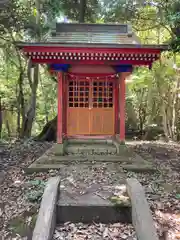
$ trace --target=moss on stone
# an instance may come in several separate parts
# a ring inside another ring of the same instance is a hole
[[[36,223],[37,217],[37,213],[35,213],[30,216],[25,217],[19,216],[21,217],[17,217],[10,221],[8,227],[14,235],[18,234],[22,237],[30,237],[27,239],[30,239],[32,235],[33,231],[34,228]]]

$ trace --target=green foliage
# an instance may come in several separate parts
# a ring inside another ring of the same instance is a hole
[[[75,21],[79,21],[80,10],[80,6],[81,2],[80,0],[61,0],[60,3],[60,7],[65,16],[66,16],[71,20]],[[100,11],[100,6],[98,0],[87,0],[86,3],[86,7],[85,22],[89,22],[93,23],[97,21],[98,15]]]
[[[130,200],[129,197],[128,197],[121,195],[119,196],[113,196],[109,199],[115,207],[129,206],[127,207],[131,206]]]
[[[24,131],[25,121],[25,117],[32,108],[36,117],[33,116],[34,126],[32,129],[32,134],[37,134],[43,127],[45,123],[55,117],[57,113],[57,103],[56,94],[57,88],[56,83],[48,73],[43,66],[39,66],[40,72],[40,82],[38,76],[35,83],[32,69],[27,75],[27,68],[28,64],[27,59],[25,59],[15,45],[15,41],[35,41],[44,40],[49,33],[49,31],[60,16],[64,14],[73,20],[78,19],[80,2],[76,3],[76,1],[72,2],[53,0],[32,0],[34,1],[26,0],[12,0],[7,9],[0,11],[0,46],[2,46],[0,57],[1,87],[0,93],[1,95],[3,106],[3,125],[2,135],[4,137],[13,135],[14,137],[30,135],[29,133]],[[85,21],[93,22],[97,20],[97,14],[99,14],[98,1],[91,0],[87,1]],[[36,94],[32,93],[32,87],[30,83],[30,80],[37,85]],[[32,107],[32,98],[33,94],[36,95],[35,102],[35,106]]]
[[[170,46],[174,53],[179,53],[180,51],[180,37],[177,37],[173,38],[170,42]]]
[[[163,41],[169,42],[171,47],[174,52],[179,52],[180,48],[179,49],[180,41],[180,2],[176,0],[176,1],[169,0],[165,1],[160,0],[150,1],[136,1],[136,3],[132,0],[125,1],[123,0],[110,1],[104,0],[103,9],[102,8],[104,20],[106,22],[120,22],[131,23],[136,31],[141,32],[146,32],[148,38],[150,31],[155,30],[156,34],[159,31],[162,35],[162,31],[166,30],[169,34],[168,38]],[[162,42],[162,37],[160,36],[157,43]]]
[[[15,47],[14,41],[25,40],[35,41],[40,30],[41,39],[44,40],[50,29],[59,17],[65,15],[69,19],[73,21],[79,21],[80,0],[67,1],[47,0],[40,1],[40,10],[37,9],[37,1],[23,0],[13,0],[7,9],[0,12],[0,43],[3,47],[0,51],[0,91],[3,107],[3,137],[9,137],[7,122],[10,128],[10,135],[17,136],[18,118],[18,113],[20,113],[20,126],[22,123],[22,103],[20,103],[20,84],[19,80],[21,72],[23,75],[22,84],[25,113],[27,113],[31,99],[31,89],[27,73],[27,61]],[[178,78],[179,72],[173,69],[174,61],[180,68],[180,58],[177,53],[176,60],[172,52],[163,55],[161,61],[154,64],[152,71],[143,67],[134,70],[132,77],[132,82],[127,84],[127,100],[126,104],[127,112],[127,127],[140,130],[149,129],[153,126],[161,127],[170,138],[176,139],[180,128],[180,112],[179,93]],[[126,1],[124,0],[108,1],[88,0],[86,10],[85,18],[86,22],[123,22],[132,24],[133,29],[140,38],[142,43],[149,44],[156,44],[169,43],[174,52],[180,52],[180,2],[169,0],[165,1],[159,0],[145,2],[140,0],[135,2],[131,0]],[[40,66],[40,80],[38,85],[36,94],[37,98],[36,111],[32,133],[34,135],[41,131],[45,123],[55,117],[57,113],[57,84],[48,73],[44,66]],[[39,198],[39,194],[32,193],[31,199]],[[36,23],[38,12],[40,15],[40,24]]]
[[[173,138],[175,141],[179,127],[178,126],[173,130],[173,126],[179,117],[179,101],[177,95],[176,95],[179,90],[177,87],[178,81],[177,73],[172,64],[173,58],[169,56],[168,60],[166,55],[162,60],[161,64],[155,63],[153,68],[150,72],[147,68],[140,68],[134,71],[134,73],[131,79],[132,81],[128,84],[127,101],[128,105],[127,114],[127,126],[133,125],[133,118],[136,125],[135,129],[145,130],[150,131],[152,136],[153,134],[154,130],[156,134],[162,134],[162,128],[166,133],[167,137]],[[177,64],[179,62],[180,58],[176,57]],[[171,132],[174,131],[174,133]]]
[[[173,51],[163,55],[161,61],[154,64],[152,71],[144,68],[140,68],[134,71],[132,78],[132,82],[128,83],[126,107],[127,119],[126,126],[130,128],[139,129],[142,131],[146,129],[152,129],[152,126],[156,126],[159,132],[164,131],[166,138],[176,140],[180,127],[179,123],[180,121],[179,110],[180,106],[179,99],[179,79],[177,76],[177,72],[173,67],[174,62],[179,62],[179,56],[174,57],[173,52],[179,53],[180,49],[180,2],[170,0],[164,1],[160,0],[150,1],[138,1],[134,2],[133,0],[123,1],[125,0],[108,1],[104,0],[103,9],[103,18],[105,22],[116,22],[131,23],[133,28],[138,36],[140,37],[142,43],[149,44],[159,44],[168,43]]]
[[[28,181],[29,188],[25,195],[28,200],[28,201],[33,202],[39,202],[41,200],[44,190],[46,183],[46,182],[39,180],[33,180],[29,182]]]
[[[176,198],[179,199],[180,199],[180,194],[176,194]]]

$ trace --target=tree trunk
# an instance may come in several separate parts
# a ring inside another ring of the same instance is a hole
[[[9,123],[7,119],[6,122],[5,122],[8,134],[9,139],[11,137],[11,133]]]
[[[163,123],[162,121],[163,125],[164,134],[167,142],[168,140],[169,142],[169,134],[168,127],[167,116],[164,104],[163,102],[161,107],[162,111],[162,115]]]
[[[85,21],[86,7],[86,0],[80,0],[80,10],[79,21],[80,23],[84,23]]]
[[[31,89],[31,94],[30,105],[24,120],[23,125],[23,136],[26,137],[30,137],[31,135],[33,123],[35,117],[36,111],[36,107],[37,95],[36,97],[39,80],[39,65],[37,64],[34,65],[33,77],[32,74],[32,67],[31,60],[29,60],[28,67],[28,78]],[[38,41],[38,43],[41,39],[41,35],[40,16],[40,2],[39,0],[35,0],[35,4],[37,12],[36,17],[36,25],[38,28],[36,34],[36,41]]]
[[[28,110],[26,115],[25,116],[24,121],[22,125],[22,136],[25,137],[29,138],[31,135],[32,128],[34,119],[35,118],[36,110],[36,105],[37,95],[36,97],[37,90],[39,79],[39,65],[37,64],[34,69],[33,80],[34,81],[30,81],[33,79],[29,79],[29,80],[31,83],[31,95],[30,106]],[[33,69],[28,69],[28,71],[31,71]],[[29,77],[31,78],[30,74]]]
[[[180,82],[179,71],[178,71],[176,83],[174,91],[173,100],[173,104],[172,108],[173,106],[172,115],[172,126],[173,140],[177,141],[177,135],[178,127],[176,123],[177,123],[177,121],[179,113],[179,94]]]
[[[44,107],[45,115],[46,123],[48,123],[49,119],[48,120],[49,112],[46,104],[47,100],[46,102],[46,97],[44,93],[43,94],[43,89],[42,80],[40,76],[39,75],[39,79],[41,87],[41,88],[44,98]]]
[[[42,132],[36,137],[35,136],[35,140],[42,141],[56,141],[57,135],[57,115],[56,117],[47,123],[45,125],[43,128]]]
[[[0,138],[1,140],[2,130],[2,109],[1,96],[0,97]]]
[[[20,124],[21,120],[20,120],[22,116],[22,122],[24,122],[25,118],[25,103],[24,99],[23,86],[24,74],[23,69],[20,69],[20,72],[18,80],[17,93],[17,104],[18,102],[17,111],[17,129],[18,137],[23,137],[21,130]]]
[[[156,78],[156,81],[158,92],[160,99],[160,110],[162,118],[162,123],[165,137],[166,141],[169,141],[169,137],[170,137],[169,133],[168,124],[167,113],[166,109],[167,103],[166,103],[164,98],[163,95],[160,84],[159,79],[160,78]]]
[[[18,87],[16,84],[16,92],[17,106],[17,115],[16,126],[17,124],[16,131],[16,137],[19,138],[21,134],[21,123],[20,125],[21,120],[20,122],[21,117],[20,104],[18,100],[20,99],[18,99],[19,97],[18,91]]]

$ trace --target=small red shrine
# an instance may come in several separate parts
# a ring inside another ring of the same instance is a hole
[[[58,84],[58,111],[57,134],[57,143],[63,143],[63,139],[68,138],[108,138],[113,136],[117,136],[121,142],[125,140],[125,79],[133,72],[133,67],[140,66],[147,66],[151,68],[154,61],[158,60],[162,51],[167,49],[167,45],[143,45],[135,35],[129,25],[93,24],[61,23],[57,23],[56,28],[52,31],[51,36],[47,38],[45,42],[18,42],[17,44],[23,51],[26,56],[31,59],[32,63],[48,64],[50,72],[57,74]]]

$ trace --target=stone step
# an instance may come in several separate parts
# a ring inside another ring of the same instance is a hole
[[[149,173],[156,172],[157,170],[157,168],[151,164],[140,164],[142,165],[138,164],[125,164],[122,166],[124,170],[128,171],[137,172],[135,173],[140,173],[144,172]]]
[[[88,139],[84,139],[80,138],[82,139],[68,139],[67,142],[69,144],[105,144],[112,145],[113,143],[113,139],[94,139],[96,138],[92,139],[94,138]]]
[[[30,165],[30,166],[23,169],[24,171],[25,172],[30,174],[36,172],[48,172],[50,170],[58,170],[62,168],[62,164],[38,164],[34,163]]]
[[[131,208],[129,205],[121,204],[116,205],[106,198],[98,195],[96,193],[92,192],[81,195],[73,195],[71,191],[69,192],[66,190],[60,190],[60,194],[59,199],[57,203],[57,224],[62,223],[69,222],[76,223],[80,222],[89,224],[93,222],[98,223],[115,223],[119,222],[126,223],[131,223]]]
[[[102,144],[70,144],[66,146],[65,152],[68,154],[84,154],[91,155],[95,154],[99,155],[104,154],[104,155],[111,154],[116,154],[117,152],[117,150],[115,146],[114,145]]]
[[[37,163],[37,162],[30,165],[29,167],[23,169],[27,173],[40,172],[44,172],[48,171],[52,169],[54,170],[58,170],[62,168],[63,168],[64,164],[65,165],[73,164],[73,162],[64,161],[64,162],[55,163],[49,162],[49,164],[45,163]],[[120,164],[123,170],[133,172],[138,172],[142,173],[142,172],[146,173],[147,172],[154,172],[158,170],[153,166],[148,164],[148,165],[143,164],[145,165],[134,164],[130,165],[131,164],[126,164],[126,162],[122,162],[118,164]],[[88,164],[92,164],[92,162],[88,160],[86,162],[82,162],[82,165],[84,163]],[[98,163],[98,161],[95,161],[95,163]],[[77,164],[77,162],[74,162],[74,164]],[[81,162],[78,162],[78,164],[81,163]],[[116,162],[117,164],[118,162],[118,161]],[[113,162],[115,163],[115,161]],[[99,162],[100,164],[100,161]]]
[[[106,163],[104,162],[115,163],[119,163],[117,162],[124,163],[129,163],[136,162],[136,159],[134,158],[126,158],[122,156],[110,155],[91,155],[87,156],[81,155],[83,156],[77,155],[69,155],[65,156],[45,156],[39,159],[39,161],[36,161],[36,164],[55,164],[59,163],[63,164],[76,163],[84,163],[99,162]]]
[[[103,205],[97,205],[99,204],[93,205],[89,205],[89,206],[84,204],[74,205],[63,205],[59,203],[58,202],[57,209],[57,223],[64,223],[69,222],[76,223],[80,222],[85,223],[91,223],[93,222],[98,223],[102,223],[107,224],[120,222],[123,223],[131,223],[131,208],[129,207],[119,207],[117,208],[112,205],[105,204]]]

